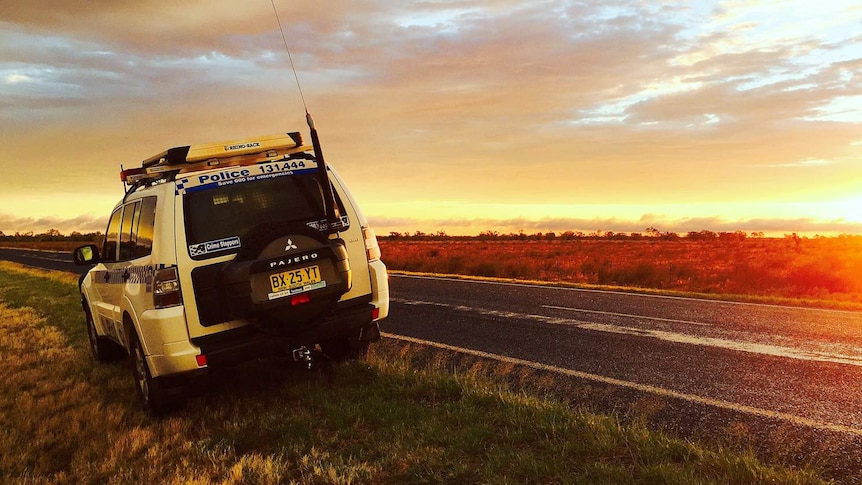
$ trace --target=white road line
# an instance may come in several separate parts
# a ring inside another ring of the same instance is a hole
[[[701,326],[712,326],[712,324],[700,322],[652,317],[639,315],[590,310],[576,308],[548,305],[542,305],[543,308],[571,311],[583,313],[602,314],[600,315],[616,316],[639,319],[651,320],[674,323],[680,323]]]
[[[412,300],[390,297],[390,302],[414,306],[435,306],[463,312],[476,313],[485,316],[504,318],[515,318],[526,319],[549,324],[576,326],[584,322],[568,319],[532,314],[526,314],[473,307],[437,302],[416,300]]]
[[[583,329],[610,333],[648,337],[670,342],[719,348],[743,352],[809,361],[826,362],[858,366],[862,366],[862,356],[856,355],[840,354],[753,342],[739,341],[713,337],[699,336],[659,330],[637,328],[597,323],[582,323],[577,326]]]
[[[15,251],[38,252],[47,253],[54,253],[71,254],[71,251],[63,250],[36,249],[29,248],[11,247],[0,247],[0,249],[4,250]]]
[[[753,415],[768,418],[782,420],[794,424],[827,431],[844,433],[862,436],[862,429],[836,424],[819,421],[796,415],[754,407],[722,400],[675,391],[656,386],[642,384],[584,372],[539,363],[466,348],[389,333],[381,333],[384,337],[433,347],[497,361],[555,373],[582,379],[626,388],[661,396],[683,400],[689,402]]]
[[[862,349],[851,347],[844,349],[849,353],[837,353],[812,350],[747,341],[734,340],[658,330],[590,322],[533,314],[526,314],[450,304],[448,303],[390,298],[390,302],[414,306],[434,306],[464,312],[505,319],[514,319],[529,320],[546,324],[567,326],[592,331],[615,334],[651,338],[674,343],[726,349],[742,352],[808,361],[824,362],[858,366],[862,366]]]
[[[47,261],[56,262],[67,263],[72,264],[73,262],[67,259],[62,259],[46,257],[38,256],[26,256],[32,259],[44,260]]]

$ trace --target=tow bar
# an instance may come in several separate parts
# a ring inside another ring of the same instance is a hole
[[[300,362],[306,365],[307,369],[311,370],[312,366],[312,353],[307,347],[303,346],[296,349],[292,350],[292,357],[295,362]]]

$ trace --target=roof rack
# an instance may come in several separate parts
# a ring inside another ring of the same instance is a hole
[[[125,183],[132,183],[133,187],[157,180],[173,180],[177,174],[216,168],[254,164],[275,159],[286,158],[294,154],[312,150],[312,146],[303,145],[301,133],[297,132],[288,133],[215,143],[184,146],[171,148],[144,160],[141,167],[121,170],[120,178]]]

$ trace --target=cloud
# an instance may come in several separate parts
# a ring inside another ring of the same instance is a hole
[[[107,224],[107,215],[103,218],[84,215],[69,219],[50,217],[37,218],[13,216],[8,214],[0,213],[0,231],[7,235],[12,235],[17,232],[21,233],[32,232],[36,234],[47,232],[50,229],[57,229],[62,233],[67,235],[74,231],[83,233],[96,232],[103,232]]]
[[[858,193],[858,151],[862,70],[858,26],[862,13],[852,2],[833,2],[813,15],[806,3],[720,2],[714,6],[689,2],[660,5],[632,0],[600,2],[512,1],[389,2],[370,0],[337,3],[280,0],[276,3],[307,103],[320,128],[327,155],[359,192],[374,202],[434,198],[517,203],[693,203],[705,200],[813,199],[818,193]],[[270,4],[221,1],[88,2],[0,0],[0,89],[1,193],[47,192],[70,182],[93,194],[115,188],[117,164],[129,166],[167,147],[303,128],[304,111]],[[53,169],[58,160],[76,166],[76,174]],[[804,170],[792,166],[806,160],[830,161]]]
[[[796,162],[792,162],[777,164],[771,164],[767,166],[774,168],[782,168],[789,167],[806,168],[823,166],[828,165],[833,162],[826,160],[819,159],[815,160],[805,160]]]

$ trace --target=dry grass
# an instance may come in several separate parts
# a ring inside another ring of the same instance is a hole
[[[0,379],[4,384],[0,391],[0,449],[4,450],[0,463],[0,481],[7,484],[9,480],[25,483],[282,483],[285,477],[295,476],[305,483],[357,483],[358,478],[369,479],[368,467],[313,448],[297,456],[283,453],[240,452],[230,441],[219,437],[219,431],[243,433],[260,427],[258,420],[267,419],[262,408],[251,414],[238,407],[226,406],[208,410],[214,413],[203,420],[208,425],[202,429],[200,419],[193,413],[155,420],[140,412],[131,390],[130,378],[121,366],[95,366],[84,348],[70,345],[68,338],[31,308],[12,309],[0,303]]]
[[[71,273],[58,271],[45,270],[7,261],[0,260],[0,270],[2,270],[16,273],[43,278],[62,283],[73,284],[77,284],[79,277]]]

